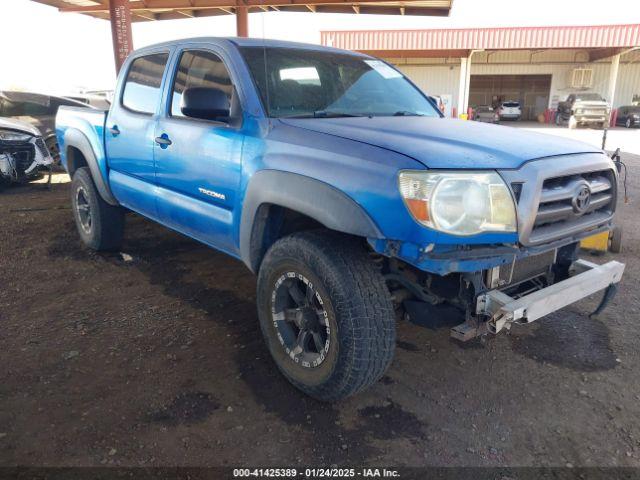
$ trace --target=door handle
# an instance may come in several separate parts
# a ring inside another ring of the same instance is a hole
[[[120,131],[117,125],[115,125],[110,128],[109,129],[110,132],[114,137],[119,135],[120,133]]]
[[[169,139],[167,134],[165,133],[160,136],[155,138],[155,142],[159,144],[162,148],[166,148],[168,146],[172,144],[172,141]]]

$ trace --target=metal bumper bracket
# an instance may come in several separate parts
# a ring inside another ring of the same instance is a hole
[[[584,260],[577,260],[572,267],[577,274],[567,279],[522,297],[515,299],[498,290],[492,290],[477,297],[476,314],[491,317],[487,323],[489,331],[496,333],[505,328],[509,328],[511,323],[530,323],[592,294],[618,283],[621,279],[625,265],[615,260],[602,265],[595,264]]]

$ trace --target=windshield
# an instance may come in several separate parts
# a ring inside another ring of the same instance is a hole
[[[603,99],[599,94],[595,93],[583,93],[581,94],[576,94],[576,101],[603,101]]]
[[[303,49],[250,47],[243,47],[241,51],[251,72],[269,117],[326,118],[340,116],[405,116],[415,115],[439,117],[439,113],[426,97],[400,73],[382,61],[353,55]]]

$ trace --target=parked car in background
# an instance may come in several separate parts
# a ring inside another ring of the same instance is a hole
[[[528,323],[605,288],[610,299],[625,267],[615,260],[601,265],[577,260],[580,239],[611,229],[617,194],[617,169],[610,158],[596,146],[563,138],[504,127],[446,119],[430,99],[393,66],[364,54],[313,45],[251,38],[206,38],[167,42],[130,53],[120,73],[110,112],[62,107],[55,119],[63,164],[71,177],[71,205],[79,236],[89,249],[119,251],[123,240],[126,210],[132,210],[241,260],[257,275],[257,315],[268,348],[279,370],[298,388],[321,401],[337,400],[364,389],[382,377],[391,362],[396,342],[396,318],[431,318],[433,305],[450,303],[465,321],[450,331],[454,338],[463,341],[507,329],[514,323]]]
[[[575,128],[581,125],[589,125],[601,128],[608,122],[610,110],[610,106],[600,94],[594,93],[581,92],[579,93],[571,93],[565,101],[559,103],[557,108],[556,121],[557,125],[567,124],[568,128]]]
[[[505,101],[500,104],[498,110],[499,120],[519,120],[522,115],[522,110],[519,102],[515,101]]]
[[[0,117],[11,118],[27,122],[37,128],[41,133],[49,151],[54,159],[55,163],[59,163],[59,150],[55,134],[55,116],[60,106],[74,106],[78,107],[91,108],[88,104],[64,97],[60,97],[28,92],[6,91],[0,91]]]
[[[618,109],[618,113],[616,119],[616,125],[621,125],[627,128],[638,127],[640,126],[640,105],[631,105],[629,106],[622,106]]]
[[[499,114],[490,106],[486,105],[482,105],[473,109],[473,116],[472,120],[489,123],[498,123],[499,119]]]
[[[43,138],[39,130],[28,123],[12,119],[0,118],[0,189],[12,183],[24,183],[40,177],[42,168],[49,168],[53,164],[53,160],[47,148]]]

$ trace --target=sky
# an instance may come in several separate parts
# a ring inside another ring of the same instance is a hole
[[[27,90],[45,93],[68,94],[84,89],[112,89],[115,82],[115,71],[109,22],[78,14],[57,12],[57,9],[27,0],[0,0],[0,88]],[[588,25],[640,23],[640,0],[455,0],[449,17],[428,17],[295,13],[253,13],[249,15],[249,32],[251,36],[317,43],[323,30],[355,30],[561,25]],[[136,48],[163,41],[198,36],[235,36],[235,18],[230,15],[206,18],[133,23],[133,41]]]

